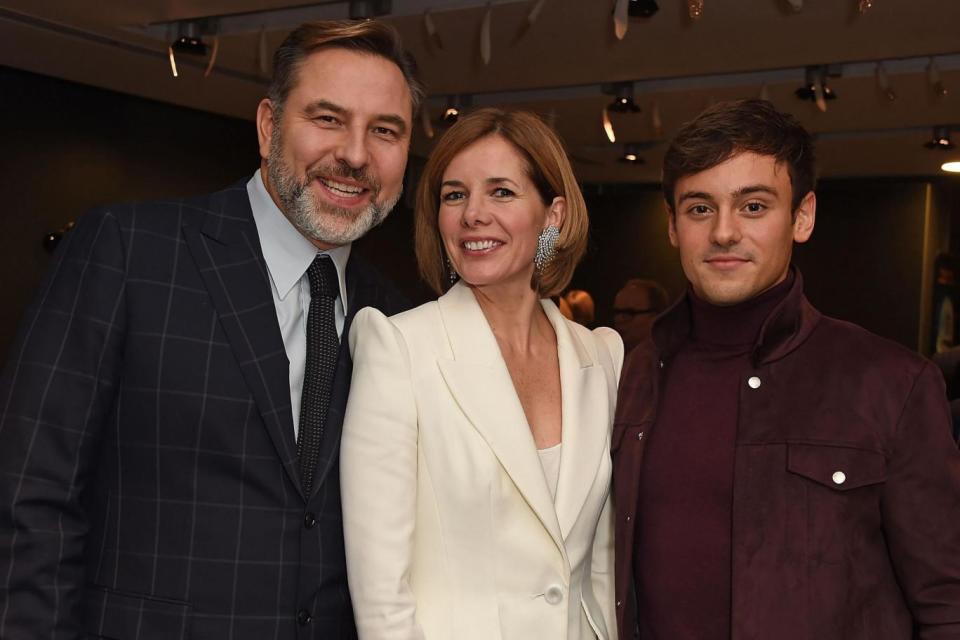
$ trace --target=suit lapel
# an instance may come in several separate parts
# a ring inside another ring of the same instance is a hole
[[[185,226],[183,230],[190,251],[210,296],[228,340],[280,459],[293,484],[299,489],[300,484],[296,466],[296,447],[290,403],[289,378],[289,365],[279,328],[264,261],[246,190],[242,183],[222,193],[206,217],[202,228]]]
[[[557,337],[562,391],[562,442],[560,470],[555,505],[562,536],[565,540],[582,510],[609,445],[607,434],[609,423],[610,392],[603,367],[597,365],[570,324],[552,303],[545,303],[544,308],[553,326]]]
[[[441,373],[452,395],[464,413],[486,442],[504,469],[565,556],[562,534],[533,438],[518,397],[494,336],[469,288],[459,282],[439,300],[441,315],[454,357],[438,361]]]

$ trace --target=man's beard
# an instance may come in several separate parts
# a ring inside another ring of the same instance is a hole
[[[356,169],[341,163],[330,165],[318,165],[308,169],[304,181],[300,182],[291,168],[284,160],[282,138],[278,126],[273,131],[267,163],[270,182],[273,186],[280,200],[284,214],[299,231],[308,238],[330,245],[341,246],[352,242],[383,221],[399,200],[401,192],[387,202],[380,202],[381,183],[369,175],[365,168]],[[329,179],[344,178],[355,182],[370,191],[370,203],[360,211],[343,208],[321,200],[309,187],[310,183],[319,176]]]

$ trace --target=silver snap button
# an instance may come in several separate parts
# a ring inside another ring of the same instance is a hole
[[[644,436],[644,432],[639,432],[637,438],[638,436],[638,440],[642,440]]]
[[[837,471],[832,474],[832,478],[833,482],[837,485],[842,485],[846,480],[846,476],[844,472],[840,471]]]
[[[545,601],[550,604],[553,605],[559,604],[563,599],[563,589],[558,585],[550,585],[545,592]]]
[[[759,377],[755,376],[751,376],[747,381],[748,386],[753,389],[758,389],[761,385],[761,381]]]
[[[663,360],[659,360],[659,368],[663,369],[662,368],[664,367],[664,363]]]

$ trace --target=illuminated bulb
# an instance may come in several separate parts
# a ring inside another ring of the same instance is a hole
[[[624,156],[627,161],[634,162],[638,159],[637,155],[630,153],[629,153]]]
[[[960,161],[951,161],[944,163],[941,167],[941,169],[946,172],[956,173],[960,173]]]
[[[696,20],[700,18],[703,14],[704,0],[688,0],[688,12],[691,19]]]
[[[859,13],[863,14],[864,13],[873,7],[873,0],[859,0],[858,9],[859,9]]]

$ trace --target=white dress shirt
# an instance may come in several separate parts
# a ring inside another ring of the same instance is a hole
[[[306,271],[318,253],[326,253],[335,265],[338,275],[340,294],[335,303],[335,320],[337,332],[341,335],[345,324],[347,295],[345,279],[345,270],[351,247],[350,243],[325,251],[320,251],[296,229],[276,205],[263,183],[259,169],[247,183],[247,190],[261,246],[269,275],[271,290],[285,351],[289,361],[289,383],[294,433],[298,432],[306,353],[306,328],[311,298],[309,281]]]

